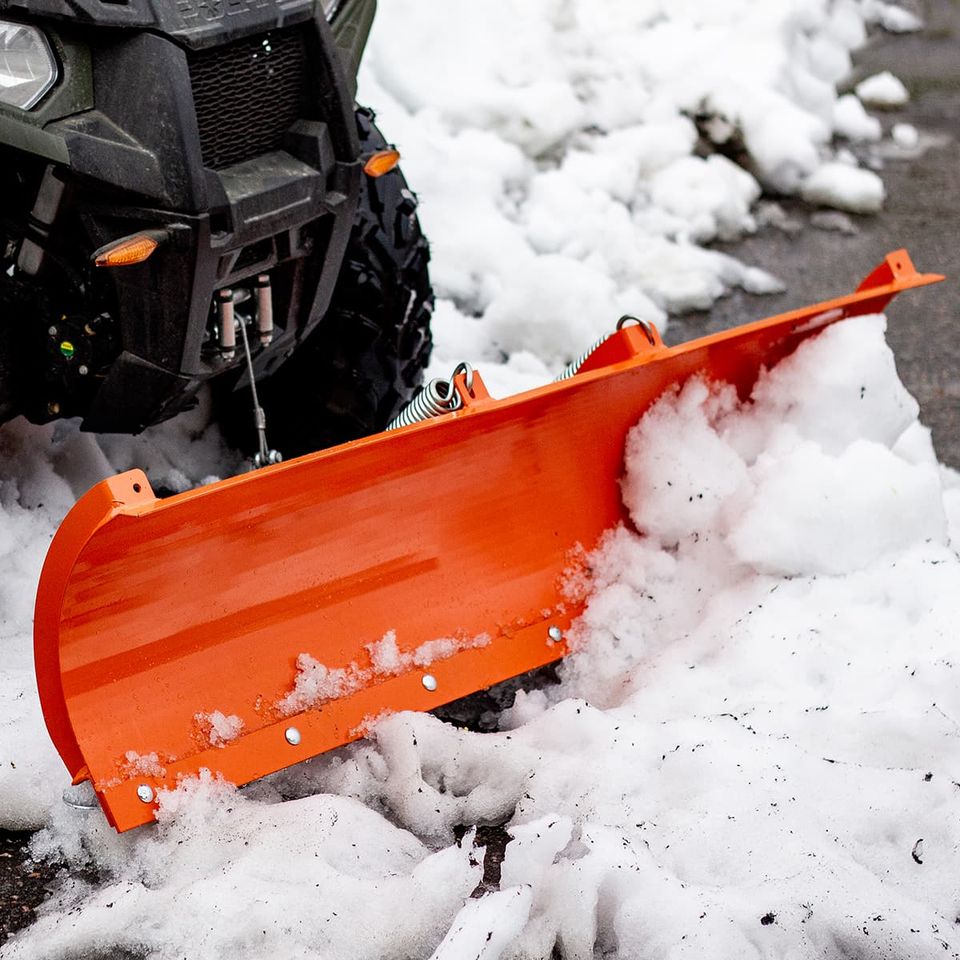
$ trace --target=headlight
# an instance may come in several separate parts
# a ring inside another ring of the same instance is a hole
[[[47,93],[57,80],[58,68],[47,40],[41,31],[33,27],[13,22],[0,20],[0,103],[11,105],[25,110],[31,108]]]

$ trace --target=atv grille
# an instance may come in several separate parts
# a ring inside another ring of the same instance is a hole
[[[312,119],[305,32],[302,25],[232,42],[222,46],[189,54],[189,67],[199,129],[203,162],[207,168],[221,169],[281,147],[284,134],[298,118]]]

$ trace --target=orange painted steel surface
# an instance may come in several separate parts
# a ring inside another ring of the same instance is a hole
[[[48,730],[75,781],[91,779],[109,819],[121,831],[152,819],[155,804],[138,799],[137,789],[170,787],[204,767],[239,785],[363,735],[364,724],[386,709],[426,710],[554,660],[566,651],[547,634],[551,627],[566,629],[579,610],[563,598],[559,583],[577,545],[590,549],[605,531],[624,519],[618,486],[626,432],[664,390],[697,374],[734,383],[745,398],[763,365],[770,366],[821,327],[847,316],[881,311],[897,292],[941,279],[916,273],[904,250],[890,255],[855,294],[671,348],[634,325],[613,334],[573,378],[500,401],[490,399],[478,379],[472,397],[457,378],[465,409],[396,432],[382,434],[158,501],[143,474],[134,470],[96,485],[70,512],[53,541],[41,576],[36,611],[35,647],[39,689]],[[295,714],[278,706],[293,690],[301,653],[331,668],[353,669],[346,694]],[[438,638],[452,638],[467,648],[423,666],[407,665],[399,675],[376,674],[367,646],[393,630],[401,652]],[[237,738],[211,746],[207,715],[216,711],[243,721]],[[486,634],[486,645],[468,645]]]

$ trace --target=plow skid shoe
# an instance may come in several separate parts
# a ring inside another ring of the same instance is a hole
[[[152,820],[159,791],[205,768],[239,785],[357,738],[385,711],[432,708],[559,658],[565,654],[563,635],[581,609],[563,593],[563,582],[580,548],[591,550],[604,532],[624,519],[619,486],[626,433],[665,390],[695,375],[733,383],[745,399],[763,366],[771,366],[823,326],[852,315],[880,312],[897,292],[941,279],[916,273],[904,250],[888,256],[854,294],[671,348],[646,326],[625,326],[609,337],[571,378],[502,401],[489,398],[479,378],[453,380],[464,406],[453,413],[159,500],[142,472],[130,471],[98,484],[70,511],[50,547],[39,586],[35,625],[37,680],[48,730],[76,783],[91,780],[109,821],[121,831]]]

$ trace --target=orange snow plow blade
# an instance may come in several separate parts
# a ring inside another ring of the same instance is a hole
[[[846,317],[882,311],[897,292],[943,279],[917,273],[905,251],[894,252],[850,295],[668,349],[652,327],[629,324],[610,336],[571,378],[502,400],[490,399],[479,378],[455,377],[463,408],[433,419],[159,500],[139,470],[98,483],[68,514],[50,548],[39,585],[34,636],[38,683],[47,727],[75,782],[91,780],[109,821],[121,831],[152,820],[158,792],[205,768],[239,785],[358,738],[383,711],[432,708],[559,658],[566,652],[563,635],[581,608],[563,594],[563,582],[581,547],[590,550],[605,531],[625,519],[618,486],[626,433],[664,390],[696,374],[733,383],[746,398],[762,366],[771,366],[820,328]]]

